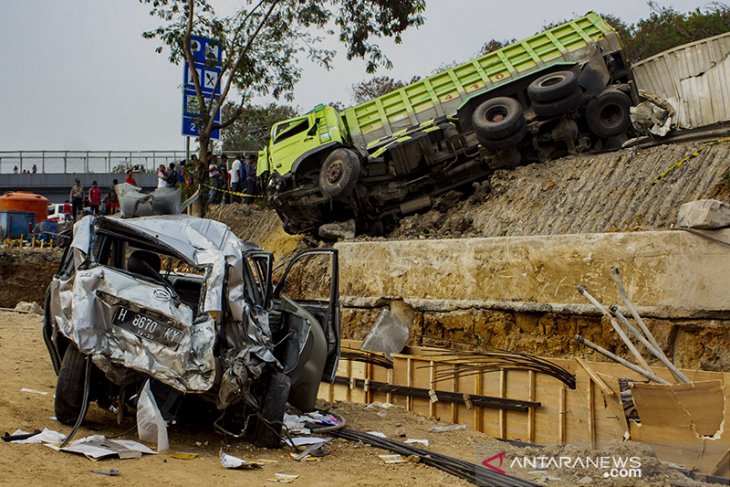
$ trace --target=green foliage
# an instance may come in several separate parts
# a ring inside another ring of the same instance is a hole
[[[405,83],[388,76],[377,76],[368,80],[364,80],[351,86],[351,92],[353,101],[358,104],[400,88],[404,87]]]
[[[664,7],[653,1],[649,1],[652,12],[648,18],[640,20],[634,24],[629,24],[618,17],[610,14],[600,14],[617,32],[623,43],[627,61],[635,62],[652,56],[668,49],[730,31],[730,6],[721,2],[714,2],[703,8],[698,8],[686,13],[679,12],[670,7]],[[567,20],[561,20],[543,26],[543,30],[562,24]]]
[[[289,106],[271,103],[265,106],[253,105],[248,105],[242,108],[240,116],[230,125],[224,129],[221,134],[223,151],[257,151],[266,144],[270,133],[270,129],[273,124],[279,121],[294,117],[297,113],[295,109]],[[223,119],[229,118],[238,109],[234,104],[229,102],[224,106],[222,114]]]
[[[499,41],[501,40],[492,39],[484,44],[481,48],[479,54],[481,56],[493,51],[500,49],[517,41],[514,38],[510,40],[505,40]]]
[[[703,9],[698,8],[687,13],[681,13],[669,7],[660,7],[655,2],[650,2],[653,11],[649,18],[641,20],[628,28],[631,35],[624,40],[629,61],[637,61],[651,56],[673,47],[730,31],[730,6],[717,2]]]

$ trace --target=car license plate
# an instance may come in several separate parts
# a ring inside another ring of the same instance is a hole
[[[113,324],[136,335],[156,342],[176,350],[183,336],[183,332],[167,325],[159,321],[128,309],[122,306],[118,308],[113,320]]]

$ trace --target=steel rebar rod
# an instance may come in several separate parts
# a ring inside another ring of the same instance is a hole
[[[681,382],[686,383],[690,382],[686,376],[674,366],[665,354],[653,335],[649,330],[630,299],[626,290],[618,268],[614,266],[611,270],[611,275],[617,286],[618,292],[635,321],[648,341],[652,344],[654,348],[661,356],[655,354],[659,360],[669,368],[675,378]],[[671,364],[671,368],[668,364],[667,363]]]
[[[670,384],[669,382],[657,376],[651,372],[647,371],[636,365],[612,353],[587,339],[586,339],[579,335],[576,335],[575,338],[578,342],[588,347],[622,365],[650,380],[662,384]]]
[[[690,383],[689,379],[671,362],[661,350],[656,348],[635,328],[631,324],[628,320],[616,307],[612,307],[611,310],[622,323],[639,341],[648,350],[659,360],[662,362],[679,383]]]
[[[640,365],[647,370],[651,370],[649,365],[611,314],[608,309],[596,300],[583,285],[579,285],[575,287],[589,302],[599,309],[604,316],[608,318],[611,325],[616,332]]]

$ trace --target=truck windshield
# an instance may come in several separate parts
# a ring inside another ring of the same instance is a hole
[[[283,122],[275,126],[274,133],[274,143],[277,143],[298,133],[306,131],[308,127],[308,117],[301,117],[303,118],[294,119]]]

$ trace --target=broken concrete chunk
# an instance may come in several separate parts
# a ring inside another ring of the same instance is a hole
[[[680,207],[677,222],[678,226],[685,228],[706,229],[714,229],[730,227],[730,205],[714,199],[706,199],[689,202],[684,204]]]
[[[400,353],[406,345],[409,335],[409,328],[395,314],[388,310],[383,310],[375,324],[363,342],[361,349],[373,352],[382,352],[387,354],[394,353]]]
[[[338,222],[325,224],[320,226],[318,232],[320,237],[326,240],[341,240],[354,239],[356,232],[356,224],[354,219],[351,219],[344,222]]]
[[[37,303],[33,302],[27,302],[21,301],[15,306],[15,310],[26,313],[37,314],[43,314],[43,310]]]

